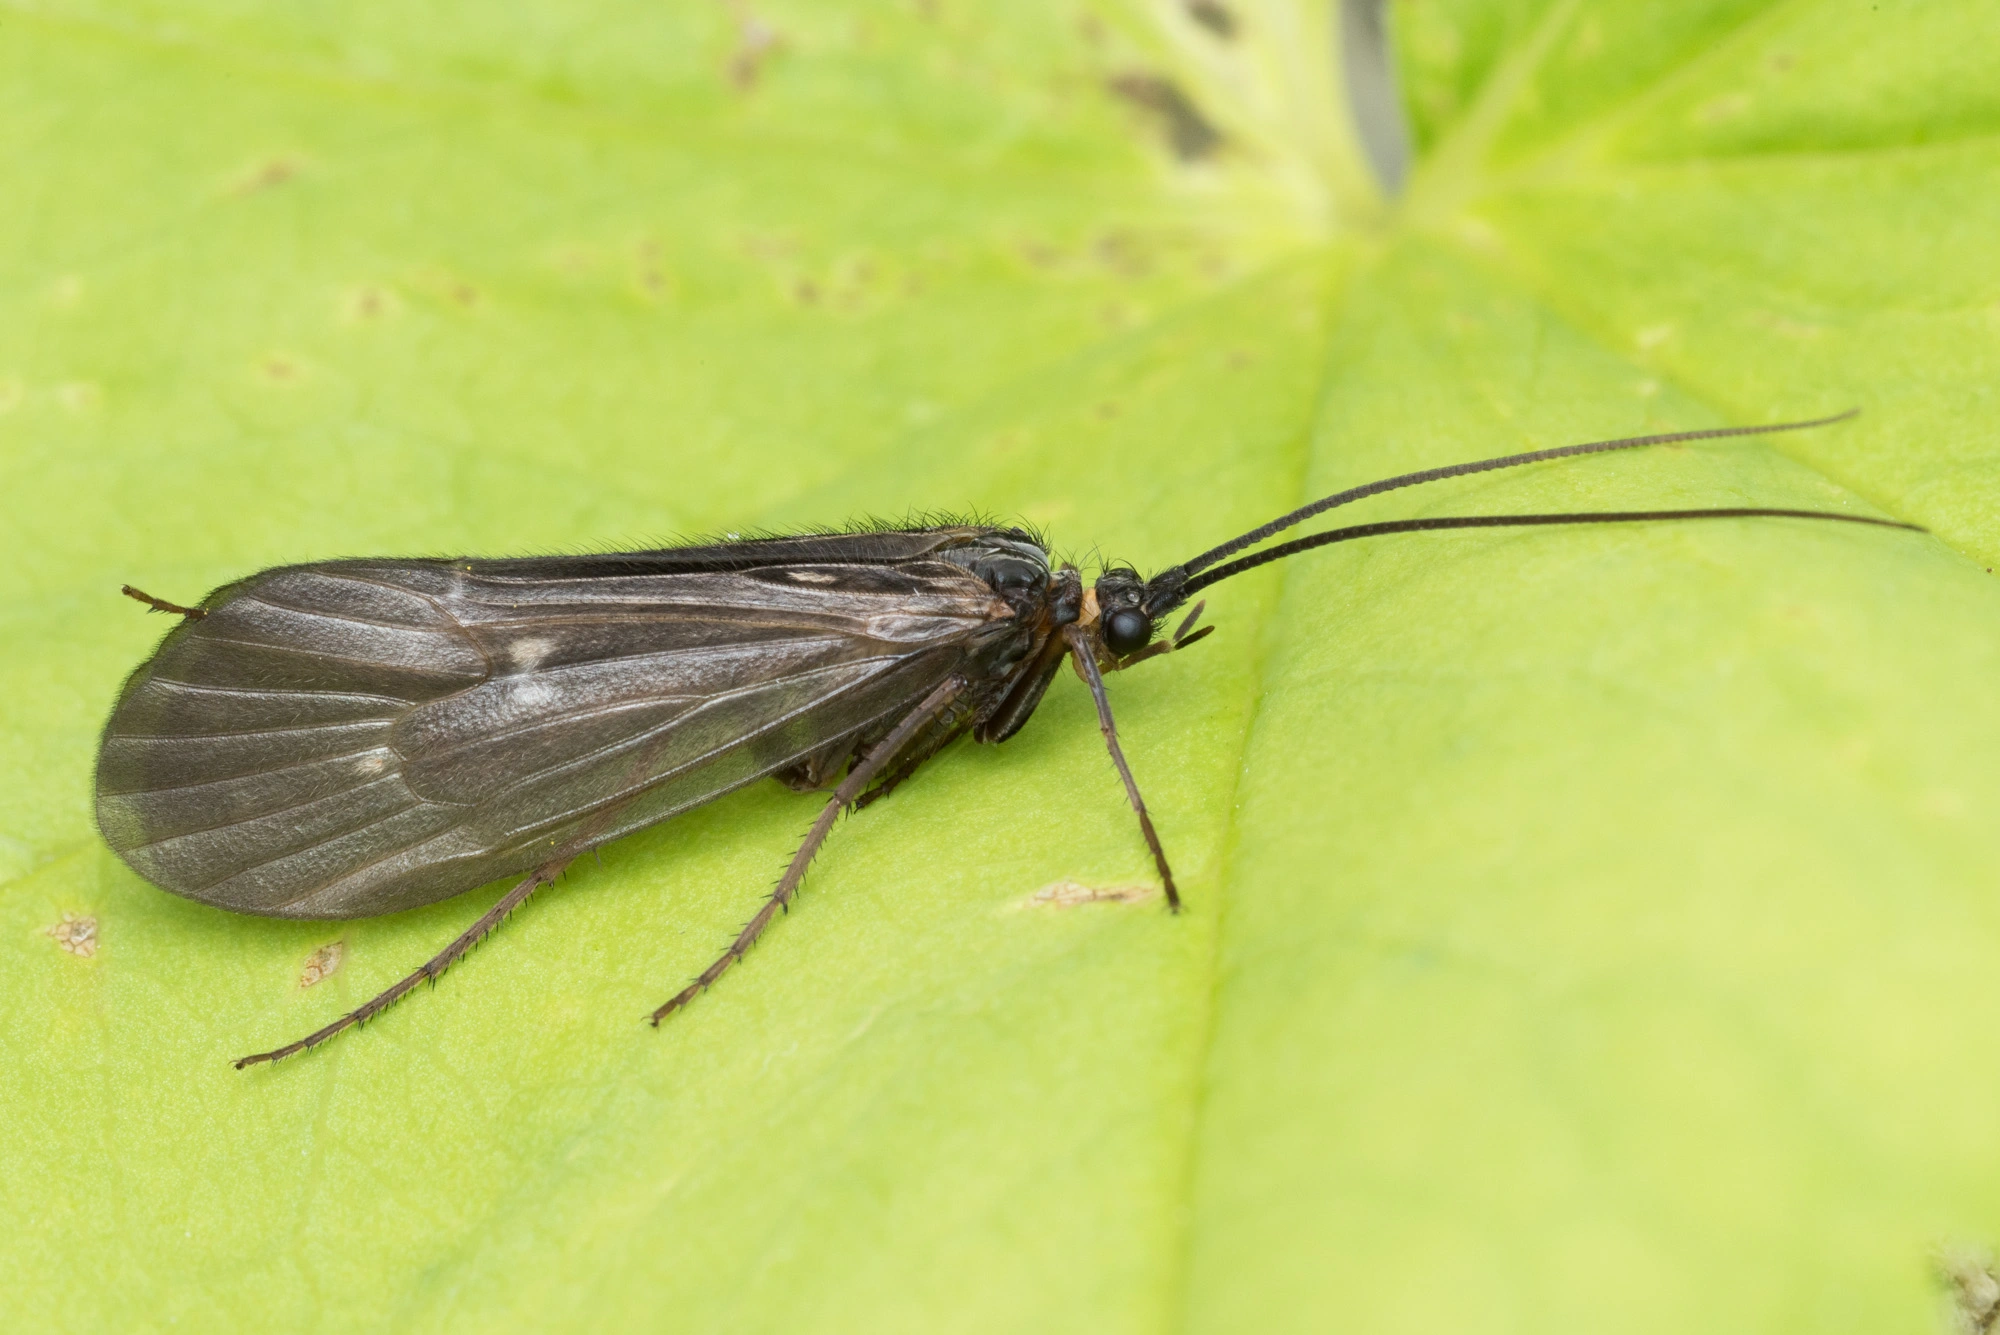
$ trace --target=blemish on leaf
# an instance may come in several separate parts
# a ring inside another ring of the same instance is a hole
[[[793,296],[801,305],[814,306],[819,304],[822,295],[818,286],[812,279],[801,279],[796,282],[793,288]]]
[[[1716,124],[1739,117],[1751,107],[1752,99],[1748,92],[1736,92],[1717,97],[1706,102],[1696,109],[1694,116],[1697,123],[1708,125]]]
[[[1641,328],[1635,331],[1633,337],[1635,345],[1641,350],[1650,350],[1660,345],[1673,336],[1675,330],[1673,324],[1659,324]]]
[[[80,957],[94,957],[98,946],[98,920],[93,916],[62,912],[59,922],[44,929],[44,933],[53,938],[64,951]]]
[[[100,386],[88,381],[73,381],[60,384],[55,391],[57,400],[66,410],[82,413],[96,408],[102,400]]]
[[[797,253],[799,246],[794,238],[782,234],[747,232],[740,237],[739,244],[744,252],[752,258],[762,262],[769,263],[787,260]]]
[[[1092,903],[1134,903],[1156,898],[1162,893],[1157,887],[1146,885],[1122,885],[1106,887],[1093,887],[1077,882],[1064,880],[1052,883],[1036,891],[1026,902],[1027,906],[1063,908]]]
[[[1142,277],[1152,268],[1149,258],[1137,239],[1127,232],[1112,231],[1101,236],[1093,246],[1093,252],[1098,261],[1106,268],[1125,277]]]
[[[1220,0],[1186,0],[1185,8],[1190,18],[1218,38],[1224,40],[1232,39],[1236,32],[1236,19],[1234,13]]]
[[[550,254],[550,262],[565,275],[574,278],[588,274],[595,265],[595,257],[588,248],[576,245],[557,246]]]
[[[1935,1260],[1938,1274],[1950,1289],[1951,1329],[1961,1335],[1990,1335],[2000,1324],[2000,1276],[1996,1276],[1992,1255],[1982,1249],[1948,1248],[1940,1251]]]
[[[648,240],[639,243],[635,249],[634,285],[641,296],[648,301],[659,302],[671,295],[670,285],[663,262],[660,248],[657,242]]]
[[[1955,819],[1963,816],[1967,808],[1965,796],[1955,789],[1943,788],[1932,788],[1920,793],[1915,804],[1917,810],[1928,816],[1945,819]]]
[[[393,290],[380,285],[364,284],[348,290],[341,297],[341,315],[345,322],[359,324],[369,323],[390,317],[396,313],[400,304]]]
[[[728,64],[728,79],[738,90],[748,91],[760,78],[765,62],[781,43],[781,36],[777,29],[756,14],[744,0],[732,0],[729,7],[737,29],[737,42]]]
[[[1061,252],[1055,246],[1042,241],[1030,239],[1022,241],[1018,247],[1018,252],[1023,260],[1032,267],[1044,270],[1055,268],[1060,262],[1062,258]]]
[[[1757,312],[1752,317],[1756,322],[1784,336],[1800,340],[1810,340],[1819,338],[1826,332],[1824,326],[1814,323],[1797,320],[1787,316],[1769,313]]]
[[[1464,216],[1457,221],[1455,229],[1462,240],[1478,249],[1489,252],[1499,252],[1503,248],[1500,234],[1488,223],[1476,217]]]
[[[343,962],[345,950],[344,941],[334,941],[316,949],[307,957],[299,979],[299,987],[308,989],[338,972]]]
[[[464,277],[446,270],[433,270],[413,274],[404,281],[405,290],[413,289],[428,298],[448,303],[468,312],[477,309],[486,303],[486,294]]]
[[[303,378],[305,371],[304,364],[296,358],[286,353],[269,353],[260,361],[258,369],[263,378],[273,383],[280,384],[294,383]]]
[[[52,307],[60,309],[74,308],[80,301],[83,290],[83,281],[77,275],[64,275],[55,280],[50,286],[48,292],[48,304]]]
[[[298,176],[304,167],[304,160],[297,155],[281,154],[262,160],[239,173],[230,186],[230,193],[242,195],[254,194],[287,184]]]
[[[17,377],[0,378],[0,416],[11,412],[18,407],[25,397],[25,387]]]
[[[1120,330],[1132,328],[1139,324],[1143,316],[1138,308],[1117,302],[1106,302],[1101,305],[1098,312],[1100,321],[1109,329]]]
[[[1178,84],[1162,76],[1139,73],[1114,76],[1107,85],[1112,92],[1152,114],[1157,120],[1169,147],[1177,158],[1185,162],[1200,160],[1213,156],[1223,143],[1223,135],[1204,115]]]

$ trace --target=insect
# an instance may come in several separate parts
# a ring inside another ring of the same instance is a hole
[[[1113,565],[1090,582],[1025,529],[970,523],[770,537],[615,554],[494,559],[347,559],[274,568],[217,589],[192,608],[124,591],[182,620],[125,683],[102,737],[96,776],[97,819],[110,846],[143,878],[173,893],[236,912],[299,918],[355,918],[418,907],[511,875],[520,881],[433,959],[364,1005],[296,1042],[237,1060],[238,1068],[288,1057],[365,1021],[446,968],[580,854],[764,777],[831,794],[776,887],[724,953],[650,1016],[655,1025],[715,983],[787,906],[840,813],[879,800],[960,735],[1003,743],[1026,723],[1066,659],[1092,692],[1103,737],[1173,910],[1181,904],[1166,854],[1120,745],[1103,678],[1200,641],[1200,601],[1161,639],[1166,622],[1200,591],[1255,567],[1321,546],[1368,537],[1452,529],[1778,517],[1916,529],[1898,521],[1835,512],[1752,507],[1431,517],[1358,524],[1249,550],[1316,515],[1371,495],[1445,479],[1614,450],[1824,426],[1847,415],[1811,421],[1647,435],[1542,450],[1404,474],[1330,495],[1150,577]]]

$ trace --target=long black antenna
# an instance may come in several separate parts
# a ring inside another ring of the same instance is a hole
[[[1341,491],[1293,511],[1157,575],[1149,583],[1147,610],[1154,617],[1179,604],[1191,589],[1190,580],[1213,564],[1328,510],[1388,491],[1435,481],[1564,458],[1679,442],[1763,434],[1825,426],[1852,418],[1860,411],[1852,409],[1829,417],[1757,426],[1715,428],[1620,438],[1541,450],[1412,472]]]
[[[1779,517],[1836,521],[1924,532],[1929,530],[1906,522],[1833,512],[1791,509],[1735,508],[1432,517],[1380,522],[1351,526],[1289,541],[1223,565],[1187,581],[1176,591],[1182,598],[1232,576],[1282,558],[1333,543],[1383,535],[1434,530],[1761,517]]]

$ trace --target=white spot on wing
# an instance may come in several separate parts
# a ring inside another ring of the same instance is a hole
[[[513,643],[510,649],[511,665],[515,670],[525,672],[537,669],[553,648],[552,642],[544,638],[524,638]]]
[[[816,571],[794,569],[788,572],[790,578],[803,583],[818,584],[831,584],[836,582],[836,576]]]
[[[554,697],[554,690],[545,682],[533,679],[524,679],[511,684],[508,696],[509,704],[521,708],[537,708],[550,702]]]

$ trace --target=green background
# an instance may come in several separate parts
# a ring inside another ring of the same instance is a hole
[[[1346,134],[1331,15],[1315,5],[1235,0],[1229,38],[1172,0],[274,5],[12,0],[0,5],[0,626],[0,1316],[11,1329],[267,1329],[1929,1331],[1942,1319],[1934,1251],[2000,1241],[2000,584],[2000,463],[1992,439],[2000,322],[2000,55],[1976,0],[1406,0],[1390,16],[1419,157],[1405,198],[1383,202]],[[117,585],[183,600],[264,565],[348,554],[599,550],[689,534],[968,506],[1045,525],[1070,556],[1162,566],[1317,494],[1388,472],[1629,432],[1794,418],[1857,405],[1856,423],[1478,478],[1356,506],[1355,519],[1520,509],[1779,504],[1896,516],[1936,536],[1776,522],[1414,537],[1324,551],[1217,588],[1201,648],[1111,682],[1124,733],[1192,906],[1038,901],[1061,882],[1123,894],[1151,871],[1074,680],[1005,748],[958,747],[834,836],[799,906],[717,990],[657,1033],[640,1019],[716,953],[781,867],[817,803],[766,784],[617,844],[537,899],[438,986],[308,1058],[237,1074],[228,1059],[298,1036],[426,958],[500,892],[344,926],[236,918],[147,888],[97,840],[89,800],[95,734],[121,679],[163,631]],[[1161,114],[1111,85],[1169,78],[1224,138],[1209,157],[1177,156]],[[67,954],[46,932],[65,913],[98,918],[97,954]],[[306,958],[338,940],[344,967],[303,990]]]

